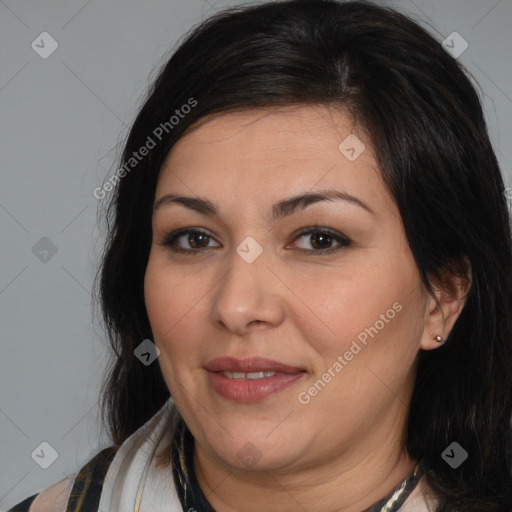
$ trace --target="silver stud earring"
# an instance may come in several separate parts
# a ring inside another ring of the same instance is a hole
[[[438,343],[442,343],[446,340],[439,335],[435,335],[437,336],[434,336],[433,341],[437,342]]]

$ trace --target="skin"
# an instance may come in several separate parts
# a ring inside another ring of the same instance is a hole
[[[435,349],[434,335],[447,337],[464,304],[462,297],[438,290],[439,307],[423,287],[397,209],[382,180],[370,144],[345,112],[324,106],[305,106],[232,113],[212,118],[184,135],[173,147],[160,173],[155,199],[170,193],[207,198],[219,208],[219,215],[212,218],[178,204],[164,204],[153,212],[153,240],[145,278],[145,299],[154,339],[161,352],[158,360],[170,392],[195,439],[194,465],[200,487],[217,511],[260,511],[263,502],[267,511],[360,512],[386,495],[411,471],[416,462],[404,450],[404,432],[419,350]],[[262,356],[305,369],[307,373],[297,383],[256,403],[240,403],[221,397],[211,388],[204,365],[213,358],[223,356],[243,357]],[[374,325],[396,302],[403,308],[350,360],[306,405],[299,402],[298,394],[309,389],[347,351],[360,332]],[[318,202],[276,221],[266,214],[274,203],[289,196],[327,189],[339,190],[359,198],[374,214],[351,202],[339,200]],[[211,238],[179,237],[176,246],[199,251],[196,256],[174,252],[162,244],[166,234],[183,226],[207,231]],[[298,229],[316,226],[347,236],[351,244],[327,255],[321,249],[341,247],[335,239],[325,242],[312,235],[296,235]],[[367,146],[361,155],[351,162],[337,147],[352,132]],[[250,235],[262,246],[264,252],[249,264],[235,250]],[[237,454],[244,446],[258,461],[250,468]]]

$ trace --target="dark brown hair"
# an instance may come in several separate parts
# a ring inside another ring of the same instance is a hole
[[[460,64],[426,31],[402,14],[367,2],[338,2],[331,0],[293,0],[231,9],[214,15],[189,33],[160,71],[127,137],[120,164],[126,166],[135,151],[144,146],[157,127],[167,122],[156,147],[118,182],[106,214],[108,237],[98,277],[103,314],[113,351],[112,363],[105,384],[103,397],[104,417],[115,443],[120,444],[162,406],[169,394],[158,365],[144,366],[132,353],[144,338],[153,339],[144,301],[143,284],[152,236],[151,217],[158,173],[169,151],[186,130],[209,115],[265,107],[310,104],[322,104],[347,108],[370,137],[384,180],[398,206],[410,247],[427,290],[447,271],[468,278],[467,260],[471,266],[471,285],[465,307],[443,347],[420,352],[407,429],[407,448],[412,457],[423,458],[431,469],[428,474],[429,483],[442,499],[438,511],[511,511],[512,496],[512,444],[510,423],[512,411],[512,255],[511,230],[501,174],[489,139],[478,95]],[[455,470],[442,459],[441,454],[455,440],[470,454],[467,460]],[[169,123],[171,116],[192,98],[196,103],[177,124]]]

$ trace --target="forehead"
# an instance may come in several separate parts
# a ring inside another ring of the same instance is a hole
[[[168,158],[175,161],[185,157],[189,160],[199,146],[203,152],[211,152],[220,153],[227,150],[233,156],[245,160],[280,158],[283,154],[292,159],[298,159],[327,152],[326,156],[338,156],[338,145],[348,134],[356,134],[360,140],[365,140],[366,156],[371,156],[369,143],[346,112],[341,110],[320,105],[316,106],[285,107],[260,109],[239,112],[225,113],[208,117],[204,120],[200,120],[197,127],[192,126],[187,132],[174,146]],[[266,152],[261,152],[261,145],[265,146]]]
[[[227,196],[250,200],[256,198],[263,201],[266,196],[276,199],[285,195],[328,188],[336,188],[377,201],[389,202],[369,141],[346,112],[324,106],[302,106],[296,107],[265,109],[231,113],[215,116],[188,132],[174,145],[161,170],[158,183],[157,194],[172,191],[205,196]]]

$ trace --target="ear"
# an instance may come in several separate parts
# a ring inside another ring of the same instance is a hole
[[[441,277],[432,284],[434,296],[427,294],[425,313],[424,331],[421,338],[420,347],[424,350],[431,350],[437,348],[443,344],[447,338],[464,307],[471,284],[471,266],[467,257],[463,256],[454,264],[442,272]],[[443,340],[435,340],[439,335]]]

